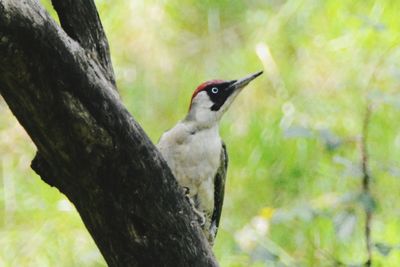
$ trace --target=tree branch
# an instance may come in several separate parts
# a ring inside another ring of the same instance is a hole
[[[18,1],[12,0],[0,0],[0,92],[14,114],[39,149],[32,166],[46,183],[56,187],[74,203],[84,223],[110,266],[217,266],[210,248],[201,231],[189,206],[164,160],[141,128],[134,120],[120,101],[113,84],[98,61],[89,56],[83,46],[69,37],[50,17],[37,0]],[[89,32],[99,24],[88,22]],[[91,18],[83,10],[82,18]]]
[[[92,0],[52,0],[52,3],[58,15],[62,27],[69,36],[76,41],[86,50],[87,50],[91,57],[96,58],[100,64],[104,67],[105,72],[110,82],[115,86],[115,79],[112,66],[108,43],[95,5]]]
[[[368,103],[365,113],[363,121],[362,129],[361,146],[361,161],[363,177],[362,180],[362,192],[364,196],[368,198],[367,202],[371,202],[369,200],[373,200],[370,191],[370,187],[371,179],[368,166],[369,162],[369,157],[367,144],[368,140],[368,130],[371,114],[371,107]],[[372,210],[371,203],[368,205],[364,205],[365,215],[365,224],[364,229],[366,246],[367,256],[367,260],[364,265],[368,267],[372,265],[372,247],[371,232],[372,214]]]

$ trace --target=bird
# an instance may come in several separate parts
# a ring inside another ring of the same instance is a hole
[[[228,162],[228,156],[226,146],[219,135],[219,123],[223,115],[229,108],[242,89],[257,77],[264,72],[260,71],[237,80],[210,80],[202,83],[195,89],[192,95],[187,115],[172,128],[164,133],[160,137],[157,147],[176,179],[179,185],[183,188],[206,238],[211,246],[213,246],[218,229],[222,211]]]

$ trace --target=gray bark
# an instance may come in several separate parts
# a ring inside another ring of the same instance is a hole
[[[37,0],[0,0],[0,92],[13,113],[36,145],[38,152],[31,166],[46,183],[57,188],[68,197],[76,207],[85,225],[95,241],[109,266],[217,266],[215,259],[189,206],[168,167],[155,147],[121,102],[117,93],[107,41],[93,0],[52,0],[59,17],[62,29],[47,13]]]

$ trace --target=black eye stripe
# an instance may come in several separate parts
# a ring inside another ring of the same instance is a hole
[[[233,91],[228,89],[231,83],[232,82],[223,82],[225,83],[215,84],[209,85],[205,90],[213,103],[211,110],[216,111],[218,111],[225,102],[228,97],[230,96]]]

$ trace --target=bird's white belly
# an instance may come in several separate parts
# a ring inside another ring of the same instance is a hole
[[[201,201],[199,208],[211,214],[214,208],[214,178],[220,164],[221,140],[218,133],[218,129],[207,129],[195,133],[186,137],[167,149],[163,149],[162,139],[160,143],[160,150],[167,162],[178,182],[181,186],[189,188],[189,193],[191,197],[198,197]]]

